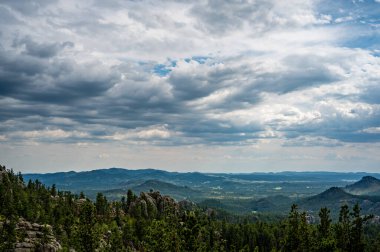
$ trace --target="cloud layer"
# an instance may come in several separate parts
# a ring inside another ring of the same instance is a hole
[[[281,152],[304,147],[319,147],[321,152],[365,146],[377,151],[380,140],[380,18],[380,4],[375,1],[336,1],[332,4],[324,1],[299,0],[285,1],[197,1],[190,3],[186,1],[81,1],[52,1],[2,1],[0,7],[0,149],[13,144],[19,146],[57,144],[61,147],[86,144],[130,148],[143,145],[151,151],[155,148],[203,148],[207,150],[213,146],[225,146],[225,157],[232,147],[250,148],[272,143],[274,149],[266,148],[262,154],[274,160]],[[16,155],[12,151],[1,157],[16,165]],[[367,164],[371,168],[380,160],[366,156]],[[92,162],[80,167],[92,167]],[[319,160],[329,159],[322,155]],[[121,161],[116,164],[129,164]]]

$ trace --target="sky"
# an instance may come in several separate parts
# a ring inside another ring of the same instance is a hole
[[[380,171],[380,0],[314,0],[230,0],[222,1],[96,0],[86,1],[64,0],[0,0],[0,163],[21,172],[48,172],[119,167],[134,169],[153,168],[176,171],[227,172],[311,171]]]

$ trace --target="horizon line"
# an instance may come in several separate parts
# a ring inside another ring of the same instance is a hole
[[[86,170],[73,170],[45,172],[21,172],[21,174],[45,174],[66,173],[74,172],[75,173],[90,172],[102,170],[107,170],[116,169],[133,171],[144,170],[152,170],[165,172],[172,173],[189,173],[212,174],[270,174],[291,173],[331,173],[354,174],[362,173],[369,174],[376,174],[380,175],[380,172],[358,171],[349,171],[327,170],[290,170],[268,171],[263,171],[241,172],[229,172],[225,171],[217,172],[204,172],[195,170],[191,171],[172,171],[159,168],[136,168],[114,167],[110,167],[106,168],[101,168]]]

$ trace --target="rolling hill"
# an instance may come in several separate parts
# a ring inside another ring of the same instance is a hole
[[[376,196],[380,174],[321,172],[294,172],[233,174],[229,173],[171,172],[153,169],[132,170],[119,168],[112,168],[89,171],[77,172],[76,171],[42,174],[24,174],[25,181],[37,179],[48,186],[55,184],[59,190],[68,190],[78,193],[82,191],[93,200],[100,191],[110,199],[119,199],[126,194],[128,189],[132,189],[136,195],[143,191],[157,190],[163,194],[171,196],[178,200],[187,199],[199,203],[205,206],[215,207],[238,213],[265,212],[287,212],[291,203],[297,203],[303,209],[317,211],[324,206],[339,210],[341,204],[352,204],[360,202],[365,210],[377,212],[380,206],[375,204],[380,201],[380,196]]]
[[[376,197],[366,196],[360,195],[355,195],[348,193],[342,188],[332,187],[327,190],[321,193],[314,196],[303,199],[296,202],[300,208],[305,211],[317,213],[322,207],[326,207],[330,209],[333,216],[337,216],[342,205],[346,204],[350,207],[357,203],[359,204],[362,209],[362,214],[373,214],[380,215],[380,198]]]
[[[361,180],[353,184],[349,185],[347,185],[344,189],[345,191],[355,195],[379,195],[380,197],[380,180],[374,177],[370,176],[364,176]]]

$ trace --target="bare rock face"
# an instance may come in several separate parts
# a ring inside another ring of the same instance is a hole
[[[176,215],[179,213],[179,205],[175,200],[168,196],[163,196],[157,191],[155,192],[151,192],[147,193],[143,192],[140,195],[135,201],[131,203],[129,210],[129,214],[135,215],[142,216],[150,218],[155,218],[161,215],[167,214],[171,214]]]
[[[188,200],[183,200],[179,202],[178,201],[179,207],[182,211],[194,211],[192,210],[196,209],[197,205],[193,202]]]
[[[148,217],[153,218],[155,218],[157,215],[157,203],[156,201],[150,194],[142,192],[140,197],[141,197],[142,200],[146,202],[146,208]]]
[[[177,202],[172,198],[168,196],[164,196],[160,199],[159,204],[159,210],[160,214],[171,214],[178,215],[179,211],[179,206]]]
[[[16,225],[16,231],[18,234],[19,240],[16,242],[14,251],[19,252],[30,252],[34,251],[49,252],[54,252],[58,251],[62,248],[54,236],[52,228],[50,225],[43,225],[36,223],[31,223],[21,218]]]

